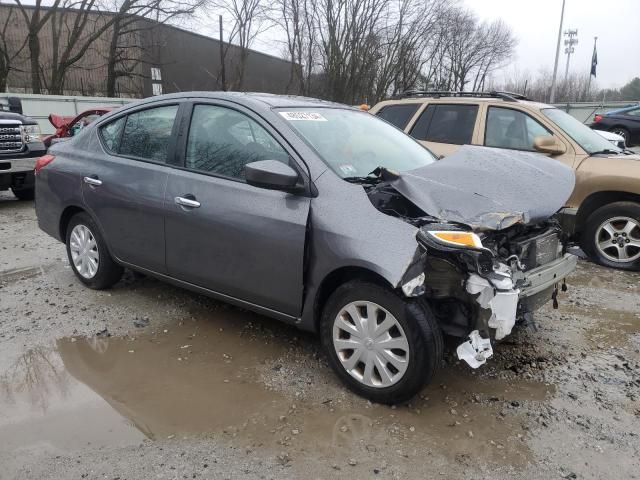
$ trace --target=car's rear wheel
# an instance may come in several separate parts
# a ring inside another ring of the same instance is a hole
[[[627,147],[631,146],[630,143],[630,133],[626,128],[622,127],[614,127],[609,131],[612,133],[622,136],[624,139]]]
[[[24,188],[12,187],[11,189],[13,194],[20,200],[33,200],[35,197],[35,188],[33,187]]]
[[[68,225],[66,233],[66,243],[69,262],[76,276],[87,286],[94,289],[104,289],[110,287],[119,281],[122,276],[123,268],[114,261],[109,253],[104,240],[97,226],[91,217],[83,212],[72,217]]]
[[[377,403],[393,404],[408,400],[430,381],[442,359],[443,341],[437,321],[427,306],[419,301],[403,299],[389,289],[373,283],[361,281],[350,281],[339,287],[330,297],[324,308],[321,327],[321,339],[332,368],[352,391]]]
[[[592,259],[605,266],[629,270],[640,270],[640,204],[632,202],[617,202],[602,207],[594,212],[588,217],[585,230],[582,236],[582,246]]]

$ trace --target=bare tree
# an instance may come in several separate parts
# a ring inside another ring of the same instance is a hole
[[[109,43],[106,58],[107,69],[106,92],[107,96],[115,96],[119,78],[125,78],[144,77],[139,68],[144,62],[145,51],[141,41],[141,34],[152,34],[155,29],[162,25],[180,18],[191,16],[204,4],[205,0],[124,0],[120,4],[113,5],[114,21],[109,33]]]
[[[42,5],[42,0],[36,0],[34,6],[28,5],[26,6],[22,4],[21,0],[15,0],[25,22],[27,34],[27,41],[30,57],[31,83],[32,93],[41,93],[42,85],[40,74],[40,32],[61,3],[61,0],[54,0],[52,5],[47,7]]]
[[[13,70],[17,70],[15,63],[25,48],[27,43],[27,37],[24,38],[20,44],[13,41],[14,39],[9,38],[9,27],[13,20],[16,13],[15,8],[11,7],[7,10],[3,10],[2,13],[3,18],[0,22],[0,92],[5,92],[7,88],[7,84],[9,75]]]
[[[232,27],[223,50],[223,57],[220,62],[225,62],[232,43],[239,47],[237,59],[231,59],[235,64],[235,80],[230,83],[231,89],[242,89],[246,67],[247,59],[249,55],[250,48],[258,36],[271,26],[267,16],[268,9],[264,0],[213,0],[213,6],[223,12],[223,16],[231,19]]]

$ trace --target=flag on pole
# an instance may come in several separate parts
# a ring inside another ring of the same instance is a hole
[[[590,74],[594,76],[595,77],[597,77],[596,73],[596,69],[598,61],[597,60],[597,55],[596,44],[594,41],[594,48],[592,56],[591,66],[591,70]]]

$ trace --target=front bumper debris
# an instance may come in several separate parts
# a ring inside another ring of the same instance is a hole
[[[544,265],[525,272],[519,271],[511,273],[512,269],[502,263],[500,270],[495,272],[492,276],[486,278],[474,273],[470,274],[466,283],[466,289],[469,294],[476,295],[476,300],[482,308],[491,310],[491,315],[487,323],[487,327],[495,329],[495,337],[498,341],[510,334],[518,316],[518,306],[529,298],[553,288],[576,268],[578,258],[570,253],[565,255]],[[484,363],[491,355],[486,356],[486,342],[490,342],[490,338],[481,338],[478,330],[473,330],[468,339],[457,348],[458,358],[465,361],[473,368],[477,368]],[[547,301],[552,298],[548,296]]]
[[[486,360],[492,356],[493,352],[490,339],[481,337],[478,330],[473,330],[469,336],[469,339],[458,346],[456,351],[459,359],[468,363],[471,367],[475,369],[486,363]]]

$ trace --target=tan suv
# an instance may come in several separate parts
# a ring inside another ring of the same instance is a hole
[[[378,103],[370,112],[404,130],[440,157],[445,157],[465,144],[479,145],[496,148],[539,152],[565,163],[575,171],[576,183],[573,193],[560,213],[559,218],[566,232],[579,241],[584,251],[594,260],[604,265],[624,269],[640,270],[640,155],[618,148],[568,114],[550,105],[529,101],[523,96],[509,93],[425,92],[417,91]]]

